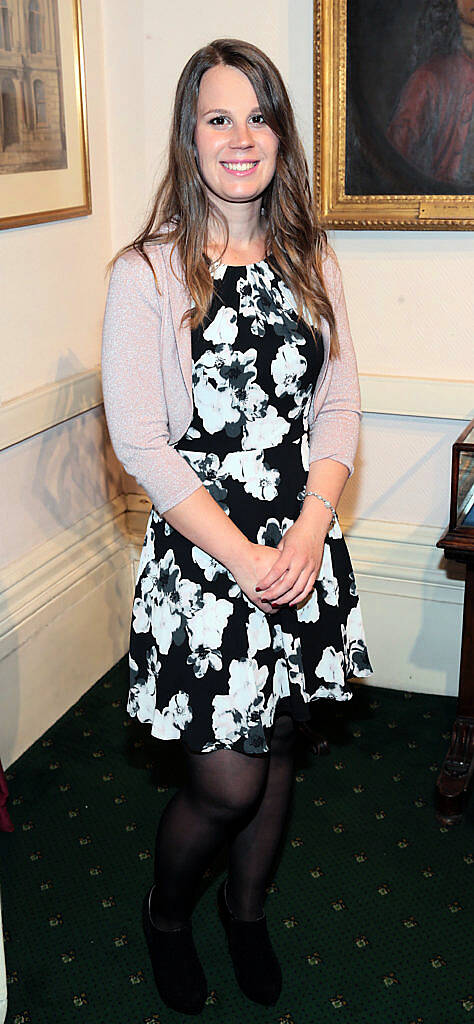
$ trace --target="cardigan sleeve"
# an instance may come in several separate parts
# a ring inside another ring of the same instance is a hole
[[[325,378],[320,389],[316,390],[313,408],[313,417],[309,429],[309,461],[331,458],[344,464],[352,475],[359,436],[361,413],[360,392],[356,360],[350,330],[339,265],[333,250],[328,246],[323,265],[323,271],[327,292],[333,307],[340,348],[339,356],[330,360]]]
[[[104,319],[102,349],[102,380],[105,412],[111,441],[116,454],[125,469],[144,488],[156,509],[161,514],[188,496],[202,484],[200,478],[184,458],[169,443],[168,417],[160,361],[161,301],[151,269],[138,253],[132,251],[124,254],[114,264],[110,279]]]

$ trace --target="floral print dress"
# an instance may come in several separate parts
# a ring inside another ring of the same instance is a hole
[[[310,595],[298,605],[285,605],[269,616],[253,605],[224,566],[173,528],[152,507],[139,565],[131,624],[129,714],[150,725],[152,734],[161,739],[182,739],[192,751],[208,752],[225,746],[250,755],[267,752],[274,716],[284,711],[300,721],[310,717],[309,703],[323,696],[345,701],[352,696],[348,678],[370,674],[358,596],[347,548],[337,520],[327,536],[319,576]],[[192,331],[194,418],[176,450],[190,463],[213,498],[252,542],[275,547],[299,514],[309,466],[308,422],[313,392],[323,361],[322,339],[297,318],[294,299],[271,258],[240,267],[221,264],[214,271],[215,294],[205,324]]]

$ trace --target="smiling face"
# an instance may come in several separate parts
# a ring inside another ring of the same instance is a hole
[[[197,116],[194,140],[201,175],[214,203],[224,212],[230,203],[249,203],[258,199],[272,179],[275,172],[279,138],[265,122],[253,87],[248,78],[238,69],[225,65],[217,65],[207,70],[202,77],[199,90]]]
[[[459,14],[462,21],[469,25],[474,26],[474,0],[456,0]]]

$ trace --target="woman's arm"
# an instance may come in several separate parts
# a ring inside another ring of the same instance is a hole
[[[310,426],[310,463],[306,489],[320,494],[336,507],[352,469],[359,434],[360,416],[360,396],[355,355],[352,343],[339,266],[333,251],[329,248],[324,263],[324,275],[328,294],[333,306],[340,348],[340,355],[330,363],[323,394],[316,397],[317,414]],[[288,603],[295,604],[303,600],[311,590],[320,570],[324,544],[332,514],[317,497],[308,496],[295,523],[288,529],[277,547],[281,554],[265,577],[258,581],[259,591],[277,606]]]
[[[161,301],[151,269],[136,251],[128,251],[117,260],[111,273],[104,319],[102,349],[102,382],[105,412],[112,445],[120,462],[145,490],[159,514],[189,495],[201,485],[199,475],[169,442],[168,415],[163,386],[160,357]]]
[[[128,252],[115,263],[111,276],[104,322],[102,356],[102,375],[104,403],[111,441],[117,456],[126,469],[146,491],[156,509],[171,526],[227,568],[250,599],[268,614],[269,604],[255,593],[257,578],[267,572],[277,557],[276,549],[251,543],[225,513],[202,484],[200,478],[183,456],[169,444],[168,418],[160,364],[161,299],[157,291],[151,269],[136,252]]]

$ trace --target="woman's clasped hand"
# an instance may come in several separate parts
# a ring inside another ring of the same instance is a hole
[[[296,605],[305,600],[312,590],[320,570],[326,533],[321,526],[300,516],[294,524],[288,528],[276,548],[259,544],[250,544],[248,555],[243,564],[233,571],[234,578],[248,598],[259,608],[267,614],[275,614],[282,605]]]

